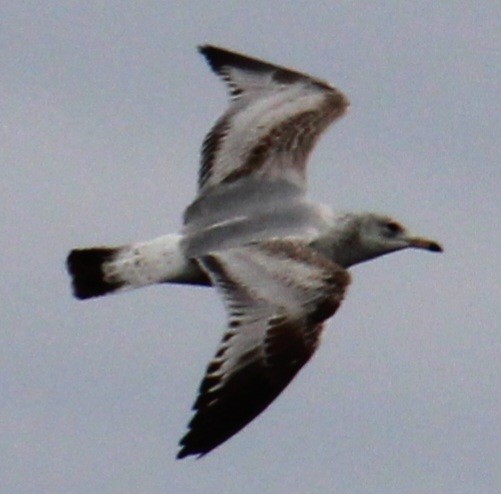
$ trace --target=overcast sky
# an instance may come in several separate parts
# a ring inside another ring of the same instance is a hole
[[[62,2],[5,0],[0,8],[0,247],[2,255],[0,293],[0,493],[19,494],[213,493],[490,494],[501,492],[500,256],[500,9],[496,2],[444,1],[224,1]],[[225,90],[194,48],[208,41],[319,76],[346,92],[352,103],[350,113],[327,132],[313,154],[309,169],[310,196],[339,210],[373,210],[393,214],[415,232],[440,240],[446,249],[443,255],[406,251],[355,267],[350,295],[326,329],[320,350],[278,400],[247,428],[202,460],[175,461],[178,441],[184,433],[199,382],[226,325],[222,304],[210,289],[162,286],[85,302],[72,299],[64,263],[68,250],[77,246],[121,244],[178,230],[182,211],[194,196],[200,144],[206,131],[226,106]]]

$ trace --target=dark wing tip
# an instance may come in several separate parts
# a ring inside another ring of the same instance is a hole
[[[247,70],[258,71],[269,70],[276,67],[272,65],[240,53],[222,48],[213,45],[207,44],[198,47],[199,52],[205,57],[210,66],[216,73],[221,74],[223,66],[240,68]]]
[[[213,71],[218,74],[222,74],[222,67],[226,65],[231,65],[231,57],[229,55],[234,53],[227,50],[211,45],[202,45],[198,47],[199,54],[202,54]]]
[[[193,455],[199,458],[209,453],[240,431],[263,411],[281,392],[292,376],[284,383],[277,385],[270,381],[261,363],[254,361],[242,369],[227,377],[226,385],[216,390],[212,386],[217,382],[207,373],[201,384],[200,393],[194,405],[195,414],[188,425],[188,431],[180,441],[180,449],[177,455],[178,460]]]
[[[198,459],[205,455],[204,454],[191,452],[185,446],[181,445],[182,446],[176,456],[176,459],[182,459],[192,455],[199,455],[195,457]]]
[[[253,72],[273,72],[273,78],[276,82],[286,84],[292,84],[300,80],[307,80],[319,87],[323,89],[331,90],[332,88],[328,83],[292,69],[283,66],[270,63],[263,60],[248,56],[241,53],[212,45],[206,44],[198,47],[198,51],[203,55],[214,72],[220,75],[225,75],[223,67],[232,67]]]
[[[438,242],[432,241],[431,240],[429,247],[429,251],[434,252],[442,253],[444,250],[442,246]]]
[[[189,455],[187,454],[183,447],[178,453],[177,452],[176,459],[182,459]]]

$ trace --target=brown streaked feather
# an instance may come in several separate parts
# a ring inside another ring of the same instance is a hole
[[[265,343],[267,355],[264,360],[256,348],[242,357],[248,363],[226,379],[216,372],[210,372],[211,363],[200,387],[199,395],[193,407],[196,413],[189,424],[189,431],[180,442],[182,447],[177,458],[182,458],[193,454],[202,456],[227,440],[238,432],[267,408],[291,381],[315,351],[321,331],[322,325],[315,326],[309,335],[315,334],[315,338],[301,339],[296,331],[296,338],[289,339],[291,329],[283,325],[270,330],[277,329],[268,336]]]
[[[211,174],[219,149],[224,139],[230,128],[230,115],[224,115],[212,128],[203,141],[201,155],[201,162],[198,179],[198,184],[199,188],[202,188],[209,178]]]
[[[190,423],[188,432],[181,441],[180,458],[190,455],[204,455],[234,435],[264,410],[282,391],[311,357],[318,345],[323,321],[331,316],[339,307],[349,281],[348,272],[300,242],[275,240],[214,253],[198,260],[224,299],[229,315],[229,327],[213,360],[208,366],[194,405],[195,414]]]
[[[298,114],[279,124],[262,137],[247,154],[241,166],[228,175],[222,182],[230,183],[247,175],[262,171],[262,175],[273,175],[274,167],[294,167],[300,175],[304,178],[306,161],[322,131],[331,122],[330,110],[334,112],[338,108],[326,109],[321,112],[309,111]],[[272,157],[273,153],[279,156]],[[264,169],[268,164],[268,170]]]
[[[348,99],[339,91],[325,82],[300,72],[213,46],[204,46],[199,49],[213,70],[222,77],[228,86],[232,100],[230,108],[216,123],[207,136],[202,147],[201,166],[198,183],[201,194],[208,187],[223,183],[230,183],[252,174],[257,174],[264,179],[282,177],[297,183],[304,183],[306,160],[322,132],[336,119],[343,115],[349,105]]]

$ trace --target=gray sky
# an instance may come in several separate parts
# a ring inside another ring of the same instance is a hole
[[[0,337],[0,493],[220,493],[493,494],[501,491],[500,318],[500,154],[499,150],[500,10],[495,2],[439,1],[389,2],[223,1],[63,2],[5,1],[0,8],[0,247],[2,254]],[[194,49],[207,41],[305,71],[330,81],[350,96],[352,111],[323,137],[310,162],[310,196],[339,210],[376,210],[394,215],[419,234],[438,238],[447,250],[442,256],[406,251],[354,268],[354,283],[345,304],[328,325],[320,350],[281,397],[249,427],[202,460],[175,461],[178,440],[183,435],[200,380],[222,334],[225,318],[220,300],[208,289],[162,286],[82,303],[72,299],[63,263],[70,247],[115,244],[153,237],[179,228],[182,211],[194,195],[200,144],[206,131],[226,105],[224,88]]]

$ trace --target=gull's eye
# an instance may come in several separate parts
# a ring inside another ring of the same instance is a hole
[[[387,233],[391,236],[395,236],[401,233],[403,233],[404,229],[398,222],[394,221],[388,221],[384,226]]]

